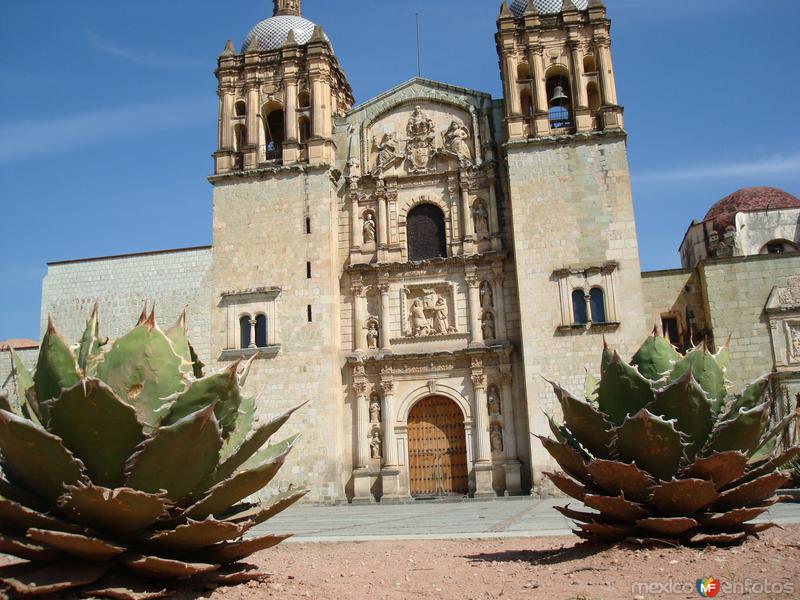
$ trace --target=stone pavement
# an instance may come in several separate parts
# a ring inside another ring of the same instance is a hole
[[[301,542],[347,542],[413,539],[483,539],[569,535],[573,524],[553,509],[554,505],[570,503],[573,508],[578,508],[579,502],[567,499],[538,499],[527,497],[498,499],[491,501],[421,502],[408,504],[321,506],[300,505],[292,508],[256,528],[257,532],[283,533],[292,531],[295,535],[287,541]],[[761,520],[769,519],[778,524],[800,523],[800,503],[785,503],[774,506]]]

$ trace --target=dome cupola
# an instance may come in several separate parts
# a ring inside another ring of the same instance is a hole
[[[301,0],[274,0],[274,9],[273,16],[263,20],[256,25],[246,37],[242,49],[242,53],[253,50],[264,51],[276,50],[286,45],[290,31],[293,32],[295,42],[302,46],[308,44],[314,36],[315,30],[319,30],[319,34],[325,42],[330,43],[329,39],[316,24],[301,15]]]
[[[510,8],[515,17],[522,17],[528,8],[529,2],[538,13],[543,15],[548,14],[557,14],[566,9],[586,10],[589,4],[589,0],[513,0]]]

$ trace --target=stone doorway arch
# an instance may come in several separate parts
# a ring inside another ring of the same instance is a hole
[[[448,397],[440,395],[432,395],[423,398],[413,405],[408,416],[408,458],[409,492],[414,497],[461,496],[469,494],[469,475],[467,442],[464,415],[458,404]]]

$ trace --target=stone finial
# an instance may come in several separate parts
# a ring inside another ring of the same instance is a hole
[[[301,0],[274,0],[274,16],[284,15],[301,16]]]
[[[297,45],[297,41],[295,33],[293,29],[290,29],[287,35],[287,37],[284,43],[284,46],[295,46]]]
[[[523,14],[526,16],[530,16],[539,15],[539,12],[534,0],[528,0],[527,5]]]
[[[328,43],[324,33],[322,29],[319,25],[315,25],[313,33],[308,43]]]
[[[578,7],[575,5],[574,0],[562,0],[562,5],[561,12],[565,12],[578,11]]]
[[[503,0],[500,10],[499,19],[504,19],[513,18],[514,16],[506,0]]]
[[[596,8],[600,8],[605,9],[606,7],[602,0],[589,0],[587,8],[589,9]]]
[[[260,52],[260,46],[258,38],[256,35],[253,35],[247,43],[247,47],[245,53],[253,53]]]
[[[224,49],[220,56],[223,57],[227,57],[236,56],[236,52],[232,40],[229,39],[226,44]]]

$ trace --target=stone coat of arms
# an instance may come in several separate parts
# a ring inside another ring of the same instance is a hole
[[[435,126],[433,121],[420,106],[416,106],[407,125],[408,140],[406,150],[406,159],[409,165],[408,169],[410,173],[425,173],[429,171],[430,164],[435,155],[435,148],[434,143],[435,135],[434,131]]]

